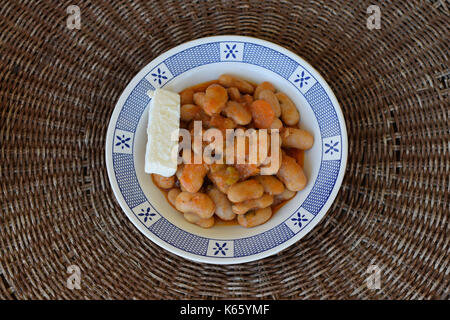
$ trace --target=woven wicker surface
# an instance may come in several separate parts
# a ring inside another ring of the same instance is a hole
[[[369,30],[366,25],[368,8],[374,1],[185,1],[42,1],[0,1],[0,190],[0,299],[59,298],[113,299],[234,298],[289,298],[449,299],[449,209],[450,171],[449,142],[449,1],[380,1],[381,29]],[[295,52],[313,65],[330,84],[342,106],[349,134],[349,156],[346,174],[339,195],[323,221],[302,240],[275,256],[243,265],[219,266],[193,263],[167,252],[151,242],[136,229],[121,210],[109,185],[104,156],[105,139],[108,122],[120,94],[135,74],[159,54],[188,40],[219,34],[249,35],[277,43]],[[81,267],[81,290],[71,290],[66,287],[67,269],[71,264]],[[81,30],[66,28],[67,6],[77,3],[81,13]],[[381,289],[371,291],[366,284],[368,267],[374,263],[381,268]]]

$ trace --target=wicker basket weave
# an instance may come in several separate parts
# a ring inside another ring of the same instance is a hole
[[[0,1],[0,224],[0,299],[155,299],[194,298],[359,299],[449,299],[450,228],[449,223],[450,164],[449,149],[449,1],[255,1],[76,1],[81,13],[81,29],[70,29],[66,26],[68,1],[30,1]],[[346,175],[338,197],[322,222],[302,240],[275,256],[247,264],[222,266],[193,263],[171,254],[151,242],[136,229],[121,210],[110,188],[105,165],[105,140],[108,121],[121,92],[136,73],[159,54],[188,40],[219,34],[249,35],[277,43],[295,52],[313,65],[330,84],[342,106],[349,134],[349,156]],[[367,28],[367,7],[378,2],[381,14],[381,29]],[[81,268],[81,289],[70,289],[66,286],[70,264]],[[370,289],[367,285],[370,264],[381,268],[381,289]]]

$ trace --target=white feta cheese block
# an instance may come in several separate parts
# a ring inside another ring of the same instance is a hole
[[[177,159],[173,152],[174,148],[178,148],[178,140],[180,116],[180,94],[162,89],[156,89],[155,91],[151,91],[147,94],[152,98],[150,104],[148,113],[147,142],[145,156],[145,173],[155,173],[167,177],[174,175],[177,169]]]

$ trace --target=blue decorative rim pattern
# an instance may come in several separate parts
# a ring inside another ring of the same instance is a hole
[[[140,78],[126,98],[116,120],[111,122],[108,132],[112,132],[106,156],[112,159],[113,178],[127,207],[132,212],[143,228],[170,246],[199,257],[209,257],[227,259],[250,257],[269,251],[292,239],[315,219],[329,199],[336,185],[342,182],[342,170],[345,166],[347,153],[345,124],[337,114],[340,110],[335,98],[328,95],[330,89],[323,86],[324,81],[314,76],[318,74],[308,64],[304,65],[285,54],[270,47],[251,41],[220,41],[213,38],[209,41],[188,47],[166,58]],[[169,221],[155,209],[145,195],[137,179],[133,155],[135,134],[139,122],[150,101],[146,91],[164,86],[177,76],[197,67],[218,62],[236,62],[256,65],[274,72],[290,82],[304,97],[311,107],[319,125],[321,136],[315,138],[316,143],[320,141],[322,147],[320,167],[317,178],[309,194],[296,210],[283,222],[271,229],[253,236],[239,239],[229,240],[205,238],[180,229]]]

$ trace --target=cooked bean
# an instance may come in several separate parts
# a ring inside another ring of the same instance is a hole
[[[257,181],[253,179],[249,179],[241,182],[238,182],[230,186],[227,193],[228,199],[234,203],[238,202],[242,202],[247,200],[256,199],[262,196],[264,192],[263,186]]]
[[[234,120],[234,122],[240,125],[246,125],[250,123],[252,119],[252,115],[241,103],[234,101],[228,101],[225,108],[223,110],[226,116]]]
[[[250,106],[251,104],[254,100],[252,96],[248,94],[244,95],[243,95],[241,99],[241,103],[243,103],[244,107],[248,110],[250,111]]]
[[[299,149],[293,148],[286,148],[284,150],[288,156],[289,156],[295,159],[298,164],[303,168],[304,160],[304,151]]]
[[[281,120],[279,118],[275,118],[272,123],[270,127],[270,129],[281,129],[283,128],[283,124]]]
[[[219,78],[219,83],[223,86],[228,88],[231,87],[235,87],[242,93],[252,94],[254,91],[254,87],[248,82],[237,77],[227,74],[222,74]]]
[[[241,98],[241,95],[238,88],[234,87],[231,87],[227,89],[228,95],[230,100],[231,100],[235,101],[240,102]]]
[[[174,207],[175,205],[176,198],[181,192],[181,190],[177,188],[170,189],[167,195],[168,200]]]
[[[239,179],[239,173],[234,167],[221,164],[212,164],[209,172],[208,173],[208,177],[218,188],[221,192],[226,193],[231,185],[235,184]]]
[[[263,195],[263,196],[257,199],[248,200],[243,202],[237,203],[232,205],[232,211],[236,214],[241,215],[251,210],[263,208],[265,208],[271,205],[272,205],[274,199],[272,195],[266,194]]]
[[[266,207],[268,208],[259,209],[247,213],[242,215],[238,215],[237,218],[238,223],[242,226],[248,228],[254,227],[262,224],[266,222],[270,219],[272,215],[272,211],[271,207]]]
[[[266,90],[270,90],[271,92],[275,92],[275,88],[272,83],[266,81],[261,83],[260,83],[256,88],[254,92],[254,96],[255,100],[261,99],[259,95],[261,91]]]
[[[311,148],[314,142],[314,138],[312,134],[305,130],[294,128],[284,128],[281,133],[282,143],[282,147],[291,148],[295,148],[303,150],[307,150]]]
[[[283,201],[288,200],[292,198],[296,195],[297,192],[296,191],[292,191],[288,189],[285,189],[282,193],[275,196],[275,199]]]
[[[189,192],[194,193],[199,191],[203,184],[204,178],[207,172],[207,167],[203,164],[195,164],[185,164],[183,168],[179,179],[181,186],[185,188]]]
[[[233,119],[229,118],[222,117],[222,116],[218,114],[214,114],[211,118],[209,122],[209,126],[214,127],[221,130],[232,129],[236,128],[236,124]]]
[[[211,84],[206,90],[203,104],[203,108],[205,112],[209,115],[220,113],[225,106],[228,99],[228,94],[226,89],[220,85],[216,84]]]
[[[226,221],[233,220],[235,217],[235,213],[233,213],[231,203],[228,199],[225,193],[223,193],[216,187],[210,187],[207,192],[208,196],[214,201],[216,207],[215,212],[216,215],[223,220],[228,220]]]
[[[195,104],[203,108],[205,101],[205,93],[203,92],[197,92],[193,94],[193,100]]]
[[[307,183],[307,179],[301,167],[295,160],[295,159],[283,153],[281,165],[279,170],[277,173],[277,177],[283,182],[287,189],[294,191],[299,191],[305,188]]]
[[[264,100],[254,100],[250,106],[252,116],[254,125],[258,128],[270,128],[271,125],[275,117],[274,111],[268,102]]]
[[[260,167],[261,169],[261,175],[273,175],[277,173],[278,172],[281,165],[282,155],[281,144],[279,135],[271,135],[271,142],[268,156],[263,162],[262,166]],[[279,139],[277,144],[275,139]],[[278,148],[276,149],[271,149],[273,148]],[[278,153],[278,158],[277,156]]]
[[[299,112],[296,107],[294,103],[292,101],[286,94],[280,92],[276,94],[276,96],[279,100],[281,111],[281,118],[286,125],[295,125],[299,122],[300,116]]]
[[[217,80],[210,80],[212,81],[208,81],[200,83],[190,87],[188,88],[194,91],[194,93],[197,92],[205,92],[208,87],[213,84],[217,84],[220,82]]]
[[[285,201],[289,200],[294,197],[297,193],[297,192],[286,189],[280,194],[275,196],[274,197],[274,201],[273,205],[277,205]]]
[[[227,74],[221,74],[218,79],[220,84],[225,87],[230,88],[228,87],[233,87],[235,79],[235,77],[231,75]]]
[[[153,179],[156,185],[161,188],[164,189],[168,189],[172,188],[175,183],[175,176],[165,177],[158,174],[151,174],[153,175]]]
[[[248,179],[249,177],[258,175],[260,172],[260,170],[256,164],[235,164],[234,166],[237,170],[239,172],[240,180],[242,181]]]
[[[203,228],[209,228],[213,226],[215,222],[214,216],[204,219],[193,213],[184,213],[184,218],[189,222],[197,225]]]
[[[192,130],[194,128],[195,122],[196,121],[201,121],[202,127],[204,128],[208,128],[209,126],[209,122],[211,119],[211,117],[205,113],[205,112],[201,107],[197,106],[200,109],[198,113],[194,113],[192,109],[187,111],[193,115],[193,117],[192,121],[187,122],[187,126],[183,127],[188,130]],[[182,123],[186,123],[186,121],[179,121]]]
[[[261,175],[267,176],[270,175],[276,175],[279,170],[281,165],[281,161],[282,157],[281,152],[279,152],[279,156],[277,160],[274,155],[267,158],[263,165],[260,166],[260,169]]]
[[[259,94],[259,99],[261,99],[267,101],[270,105],[272,109],[274,112],[275,117],[280,117],[281,113],[281,108],[278,99],[275,95],[273,91],[269,90],[262,90]]]
[[[181,192],[176,198],[175,203],[176,209],[184,213],[192,213],[197,215],[201,218],[205,219],[211,217],[214,213],[215,209],[215,205],[212,199],[207,195],[203,193],[199,193]]]
[[[201,121],[203,127],[209,127],[209,123],[211,119],[212,118],[208,115],[206,113],[203,109],[199,109],[201,110],[194,116],[193,120]],[[192,127],[189,129],[193,128],[194,122],[195,121],[191,121]]]
[[[198,106],[193,104],[182,104],[180,108],[180,117],[182,121],[190,121],[197,117],[201,110],[202,110],[201,107]]]
[[[255,178],[257,181],[261,183],[264,189],[264,192],[270,195],[278,195],[284,192],[285,188],[282,182],[274,176],[268,175],[260,175]]]
[[[175,174],[175,175],[177,178],[178,179],[179,179],[182,173],[184,166],[184,164],[180,164],[179,166],[178,164],[177,170]]]
[[[180,94],[180,101],[181,105],[186,104],[192,104],[194,103],[193,99],[194,91],[191,89],[185,89],[187,90],[183,90]]]

